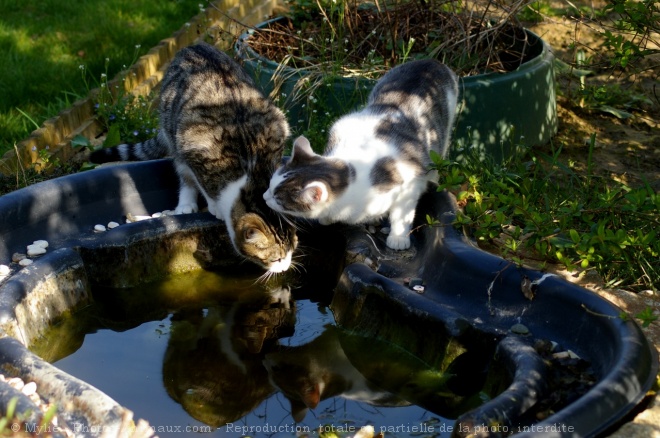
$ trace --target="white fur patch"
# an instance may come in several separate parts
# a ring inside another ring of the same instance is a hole
[[[235,234],[232,222],[231,221],[231,211],[236,200],[240,194],[241,190],[245,185],[247,181],[247,175],[245,175],[240,178],[228,184],[220,193],[216,201],[216,217],[224,221],[232,242],[238,253],[238,249],[235,244]]]
[[[274,190],[281,182],[285,180],[284,174],[279,168],[272,177],[270,181],[268,190],[263,194],[263,197],[269,207],[275,211],[280,212],[284,211],[281,205],[277,201],[274,196]]]
[[[292,258],[292,251],[288,251],[286,257],[277,261],[272,263],[269,268],[269,271],[275,273],[280,273],[286,271],[290,267]]]

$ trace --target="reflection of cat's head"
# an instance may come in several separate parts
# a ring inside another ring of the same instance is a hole
[[[206,311],[199,309],[179,311],[173,315],[169,341],[163,364],[163,381],[169,395],[176,401],[193,417],[207,424],[218,427],[241,418],[253,410],[274,391],[262,362],[265,351],[272,348],[280,337],[291,335],[295,321],[295,307],[287,287],[280,287],[266,293],[247,293],[233,304],[213,306]]]
[[[234,342],[241,343],[250,353],[255,354],[262,352],[266,344],[272,344],[280,338],[293,335],[295,323],[295,303],[288,287],[278,287],[270,289],[267,294],[252,300],[243,303],[235,308],[235,312],[231,315],[233,322],[231,334]]]
[[[383,391],[365,379],[346,357],[338,338],[338,328],[329,325],[322,334],[307,344],[293,347],[278,346],[277,350],[265,355],[264,365],[268,371],[270,382],[289,400],[291,407],[291,415],[296,422],[301,422],[305,417],[309,409],[315,409],[321,401],[333,397],[338,396],[379,406],[400,406],[409,404],[388,392]]]

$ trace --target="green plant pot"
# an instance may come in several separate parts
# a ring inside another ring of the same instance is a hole
[[[529,59],[514,71],[505,73],[490,73],[460,78],[459,108],[450,155],[458,160],[468,154],[477,156],[481,159],[489,158],[499,162],[529,147],[547,143],[557,130],[556,96],[552,53],[549,46],[537,35],[526,29]],[[309,103],[322,102],[324,112],[335,118],[364,104],[375,81],[359,77],[339,77],[335,75],[321,76],[317,73],[283,66],[259,55],[248,45],[248,38],[255,31],[251,29],[240,36],[235,46],[235,52],[246,70],[253,76],[264,92],[280,103],[288,112],[289,120],[294,128],[304,132],[314,114]],[[294,98],[302,94],[296,92],[312,86],[312,84],[320,84],[314,93],[311,102],[309,97]],[[279,17],[256,25],[257,29],[266,27],[271,21],[283,19]]]

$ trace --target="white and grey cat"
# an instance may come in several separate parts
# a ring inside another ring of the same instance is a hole
[[[386,242],[388,247],[397,250],[410,248],[410,233],[417,203],[433,176],[430,171],[430,151],[435,151],[442,156],[446,155],[456,112],[458,93],[458,81],[456,75],[446,66],[435,60],[419,60],[400,65],[392,69],[379,80],[370,94],[366,108],[344,116],[331,127],[327,146],[323,155],[314,153],[307,139],[302,136],[295,140],[291,160],[275,172],[264,195],[267,204],[274,210],[287,215],[318,220],[323,224],[338,222],[353,224],[368,223],[389,214],[390,232]]]
[[[146,160],[171,156],[180,181],[179,201],[175,210],[176,214],[198,212],[197,196],[200,191],[206,200],[209,212],[224,221],[235,250],[241,255],[273,273],[282,272],[289,268],[297,242],[295,226],[267,207],[262,195],[274,171],[281,163],[284,146],[289,134],[289,126],[283,113],[257,89],[246,72],[226,54],[206,43],[200,43],[180,50],[170,65],[163,80],[160,96],[160,127],[157,136],[142,143],[121,145],[94,151],[89,160],[97,163],[122,160]]]
[[[292,417],[297,422],[302,422],[309,409],[315,409],[321,401],[334,397],[339,397],[376,406],[390,407],[397,406],[408,406],[410,403],[387,391],[383,390],[372,383],[352,364],[345,354],[339,339],[339,329],[335,326],[326,326],[324,332],[309,343],[297,346],[279,346],[279,350],[266,354],[263,363],[268,372],[269,380],[274,387],[281,391],[290,403]],[[378,362],[379,358],[373,358],[373,362]]]

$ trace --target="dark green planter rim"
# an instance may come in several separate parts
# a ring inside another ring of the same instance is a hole
[[[468,87],[472,84],[479,84],[485,82],[492,83],[504,80],[508,80],[517,73],[526,72],[541,63],[551,61],[553,57],[550,47],[539,35],[524,27],[524,30],[528,38],[528,46],[527,50],[533,50],[534,53],[530,53],[531,59],[524,62],[515,70],[507,72],[491,72],[474,75],[459,77],[463,84]],[[247,40],[257,30],[263,28],[269,24],[275,22],[285,19],[285,16],[278,16],[262,22],[258,24],[253,28],[249,29],[239,36],[234,46],[235,53],[244,61],[253,62],[258,62],[266,68],[274,71],[280,68],[280,64],[257,53],[250,45]],[[342,76],[342,78],[360,83],[369,84],[374,84],[377,80],[356,76]],[[301,68],[297,70],[300,77],[311,74],[312,72]],[[287,69],[293,70],[295,68],[286,66]]]

